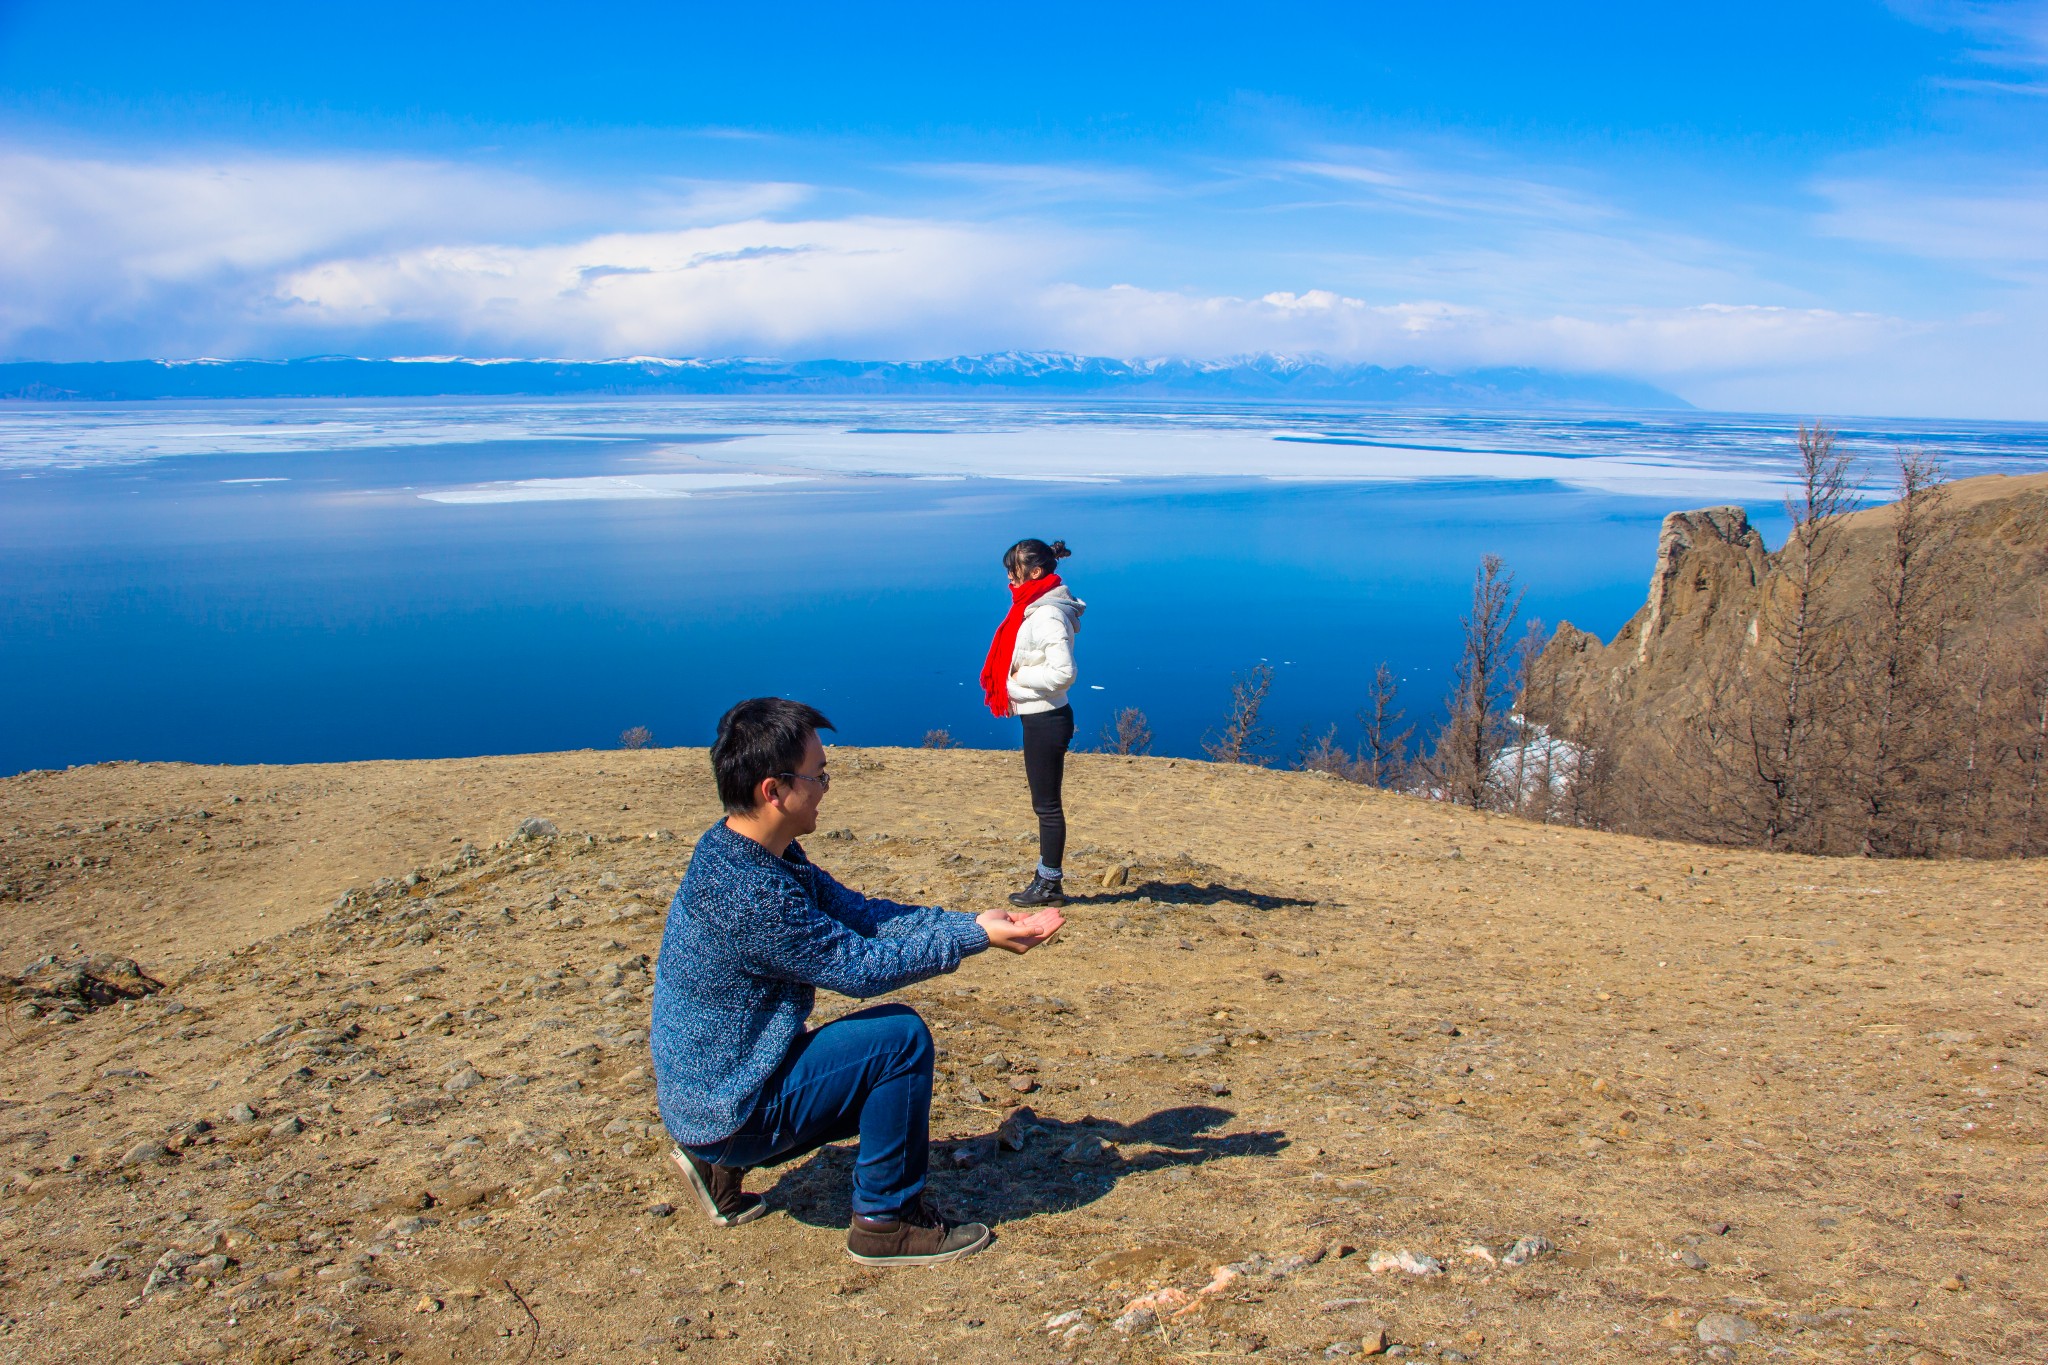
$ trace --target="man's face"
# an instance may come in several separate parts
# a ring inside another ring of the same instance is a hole
[[[793,836],[808,835],[816,830],[818,822],[818,812],[826,793],[829,782],[825,750],[817,735],[814,731],[807,739],[803,760],[795,770],[795,777],[784,782],[782,789],[782,809],[786,819],[791,822]]]

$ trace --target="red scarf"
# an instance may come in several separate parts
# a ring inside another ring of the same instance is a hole
[[[987,704],[993,715],[1006,718],[1013,713],[1007,685],[1017,637],[1027,608],[1038,599],[1063,584],[1058,574],[1049,574],[1041,578],[1011,585],[1012,605],[993,637],[981,675]]]

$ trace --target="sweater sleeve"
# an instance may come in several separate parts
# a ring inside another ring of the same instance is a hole
[[[869,998],[954,969],[963,957],[988,947],[988,937],[971,915],[870,901],[832,883],[839,895],[863,902],[862,911],[871,914],[880,906],[895,912],[877,921],[878,933],[866,935],[791,886],[731,926],[734,953],[741,966],[756,975],[805,983],[854,998]]]

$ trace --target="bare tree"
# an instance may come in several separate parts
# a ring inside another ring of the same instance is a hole
[[[1269,664],[1261,662],[1245,673],[1233,675],[1230,707],[1222,730],[1205,737],[1202,748],[1211,760],[1220,763],[1238,763],[1262,766],[1271,760],[1257,751],[1272,740],[1272,733],[1261,721],[1262,709],[1273,679],[1273,670]]]
[[[1448,717],[1439,732],[1429,760],[1430,778],[1441,800],[1478,807],[1494,804],[1502,786],[1493,768],[1506,743],[1508,699],[1514,677],[1509,640],[1522,596],[1499,555],[1484,555],[1475,574],[1470,608],[1463,618],[1463,649],[1447,704]]]
[[[1322,772],[1351,781],[1361,781],[1359,761],[1337,741],[1338,727],[1333,722],[1321,736],[1312,739],[1307,727],[1303,728],[1296,755],[1289,766],[1298,771]]]
[[[653,734],[647,726],[637,725],[624,730],[619,737],[620,747],[627,749],[641,749],[652,746]]]
[[[1414,725],[1401,726],[1406,713],[1397,705],[1397,680],[1389,665],[1382,660],[1375,669],[1366,709],[1358,714],[1363,730],[1363,740],[1357,759],[1360,780],[1376,787],[1385,788],[1401,785],[1407,777],[1409,765],[1409,742],[1414,732]]]
[[[1117,712],[1113,725],[1104,725],[1097,746],[1099,752],[1126,755],[1140,755],[1149,753],[1153,742],[1153,735],[1144,711],[1134,707],[1126,707]]]
[[[1850,787],[1849,813],[1860,827],[1858,843],[1863,856],[1894,856],[1927,850],[1921,806],[1932,794],[1923,780],[1952,729],[1942,714],[1950,695],[1942,674],[1950,612],[1943,561],[1951,538],[1945,511],[1946,485],[1939,463],[1923,453],[1901,451],[1898,456],[1898,496],[1892,508],[1892,535],[1869,583],[1871,610],[1856,632],[1857,646],[1850,654],[1852,737],[1845,776]]]
[[[1827,745],[1832,736],[1831,685],[1842,661],[1839,615],[1826,591],[1839,560],[1841,521],[1857,504],[1850,457],[1836,449],[1833,433],[1821,425],[1799,427],[1800,484],[1784,505],[1793,526],[1757,624],[1762,653],[1759,685],[1744,726],[1743,744],[1753,783],[1745,814],[1756,842],[1770,848],[1815,849],[1818,844]]]
[[[926,749],[942,750],[958,747],[958,743],[950,734],[949,730],[944,728],[935,728],[927,731],[921,740],[920,747]]]

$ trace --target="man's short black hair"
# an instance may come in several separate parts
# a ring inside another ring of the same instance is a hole
[[[733,706],[721,717],[711,756],[719,797],[729,814],[744,814],[756,809],[759,785],[765,779],[797,770],[804,758],[808,739],[814,732],[836,728],[820,711],[808,705],[783,698],[768,697],[748,699]]]

